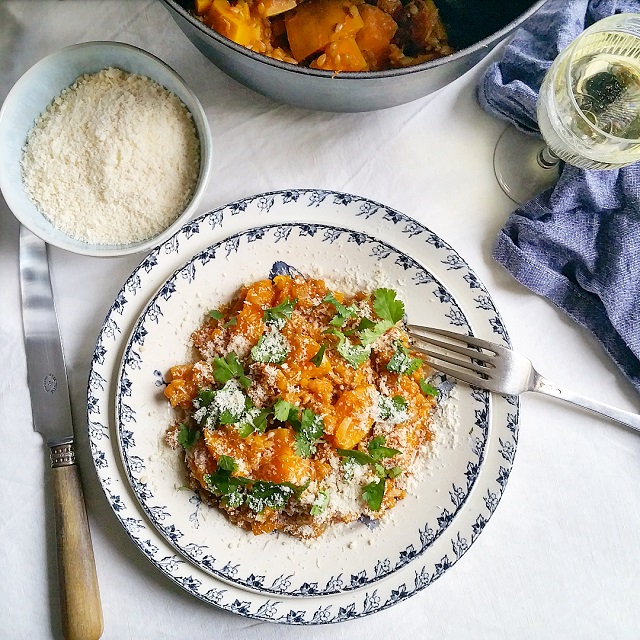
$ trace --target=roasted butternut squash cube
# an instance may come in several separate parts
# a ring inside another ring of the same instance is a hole
[[[302,458],[295,453],[295,441],[293,431],[288,428],[275,428],[266,433],[254,437],[267,440],[268,444],[261,453],[259,457],[259,466],[255,471],[255,477],[260,479],[278,483],[285,482],[301,485],[312,475],[311,463],[309,459]]]
[[[246,1],[241,0],[233,6],[226,0],[213,0],[210,8],[205,17],[205,23],[222,35],[243,46],[247,46],[256,41],[261,41],[260,22],[250,15],[249,6]]]
[[[289,42],[293,56],[300,62],[312,55],[321,51],[331,42],[346,38],[353,38],[363,25],[363,21],[356,5],[348,0],[308,0],[285,16],[285,24]]]
[[[270,307],[273,301],[274,291],[273,283],[269,280],[265,279],[257,282],[247,289],[245,300],[258,306]]]
[[[195,0],[195,11],[198,15],[202,15],[206,14],[212,4],[212,0]]]
[[[388,56],[390,44],[398,28],[396,23],[391,16],[375,6],[364,4],[359,10],[364,23],[363,27],[356,35],[356,42],[371,71],[381,69]]]
[[[335,404],[336,426],[334,433],[324,436],[334,447],[344,449],[352,449],[368,434],[374,421],[371,410],[373,402],[373,392],[374,388],[370,385],[360,385],[354,389],[344,392]]]
[[[258,0],[257,9],[260,16],[267,17],[275,16],[295,8],[297,4],[296,0]]]
[[[368,70],[368,65],[354,38],[351,38],[332,42],[326,47],[325,52],[310,64],[310,68],[338,71],[363,71]]]

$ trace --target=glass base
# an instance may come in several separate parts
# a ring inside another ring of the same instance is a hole
[[[508,126],[500,137],[494,151],[494,170],[497,180],[505,194],[517,204],[523,204],[556,183],[559,176],[559,162],[553,165],[542,166],[537,158],[546,147],[545,142],[522,133],[512,126]]]

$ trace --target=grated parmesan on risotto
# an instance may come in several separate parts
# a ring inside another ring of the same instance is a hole
[[[328,290],[325,281],[280,275],[242,288],[232,302],[212,311],[191,337],[201,359],[195,363],[172,366],[165,394],[177,412],[177,419],[167,432],[166,443],[175,448],[183,448],[189,484],[209,503],[222,509],[232,522],[257,534],[279,530],[301,538],[316,538],[332,525],[365,517],[377,520],[405,496],[413,473],[433,437],[433,416],[438,391],[427,382],[432,370],[411,350],[403,324],[404,306],[392,289],[380,288],[370,293],[358,292],[351,296]]]

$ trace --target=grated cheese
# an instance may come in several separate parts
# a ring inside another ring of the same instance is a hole
[[[278,363],[283,362],[289,351],[289,345],[287,340],[283,334],[273,327],[269,326],[266,331],[260,339],[257,345],[251,349],[251,354],[255,361],[266,363]],[[283,369],[287,368],[287,364],[282,364]]]
[[[83,75],[70,87],[57,96],[37,120],[27,136],[21,163],[25,191],[37,207],[54,226],[78,240],[98,244],[125,244],[142,241],[157,235],[174,221],[187,205],[194,191],[199,171],[200,157],[199,141],[191,115],[185,105],[172,93],[149,78],[109,67],[97,73]]]

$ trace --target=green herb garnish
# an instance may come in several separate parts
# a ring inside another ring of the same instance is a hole
[[[371,349],[370,345],[365,346],[352,344],[345,336],[342,332],[332,329],[333,330],[327,330],[338,338],[338,344],[336,349],[341,356],[356,370],[371,354]]]
[[[328,292],[323,299],[322,302],[332,304],[336,311],[336,315],[330,320],[329,324],[336,327],[342,327],[348,318],[357,316],[357,308],[354,304],[348,307],[339,302],[331,292]]]
[[[191,429],[185,424],[181,422],[178,435],[178,443],[185,449],[189,449],[197,442],[201,435],[201,432],[198,430]]]
[[[215,472],[204,476],[205,483],[214,494],[221,497],[226,504],[231,507],[240,507],[245,501],[244,487],[250,483],[248,479],[237,476],[232,476],[232,473],[237,470],[237,464],[235,460],[228,456],[223,455],[219,458]]]
[[[386,482],[385,478],[380,478],[379,480],[366,484],[363,488],[362,497],[372,511],[380,511],[381,506],[385,491],[385,486]]]
[[[374,311],[382,320],[386,320],[395,324],[404,317],[405,309],[403,302],[396,298],[396,293],[393,289],[379,288],[372,293],[374,298],[373,305]]]
[[[390,320],[383,320],[371,326],[360,331],[359,334],[362,345],[369,345],[373,343],[389,329],[395,325]]]
[[[295,449],[297,454],[302,457],[307,458],[311,456],[316,450],[316,444],[320,438],[324,435],[324,423],[322,418],[309,409],[304,409],[299,420],[288,419],[296,434],[295,439]]]
[[[259,409],[255,408],[251,408],[247,412],[241,423],[238,426],[239,435],[244,438],[255,432],[264,433],[268,425],[267,420],[268,416],[272,413],[272,409],[268,408]]]
[[[210,318],[218,320],[222,319],[223,315],[219,310],[210,310],[208,314]]]
[[[310,360],[316,367],[320,367],[322,363],[324,355],[326,348],[326,343],[323,343],[318,351],[315,356],[313,356]]]
[[[295,421],[299,420],[299,411],[297,407],[281,398],[276,401],[274,408],[274,413],[275,419],[281,422],[287,422],[291,420]]]
[[[234,424],[242,421],[245,417],[248,410],[252,408],[252,403],[242,390],[238,381],[234,378],[228,380],[221,389],[216,390],[209,388],[200,389],[193,403],[195,410],[192,414],[193,419],[201,426],[211,429],[215,429],[221,424]]]
[[[218,468],[222,469],[226,471],[231,472],[236,471],[238,467],[236,461],[231,456],[221,455],[217,463]]]
[[[401,453],[399,450],[384,446],[386,441],[384,436],[377,436],[370,441],[368,445],[368,450],[372,459],[375,461],[379,461],[384,458],[390,458]]]
[[[385,468],[379,461],[402,453],[398,450],[384,446],[386,441],[384,436],[377,436],[370,441],[368,445],[369,454],[356,450],[350,450],[338,449],[336,450],[339,455],[347,460],[363,465],[367,464],[372,466],[379,480],[369,483],[363,487],[362,497],[372,511],[376,511],[380,510],[382,499],[384,495],[385,483],[387,478],[396,478],[403,470],[399,467],[395,466],[390,468]]]
[[[237,323],[237,317],[233,316],[235,317],[230,318],[230,320],[225,323],[224,325],[225,329],[226,327],[235,326]]]
[[[240,383],[244,388],[248,388],[251,384],[251,380],[245,376],[241,363],[238,361],[236,353],[232,351],[225,358],[217,357],[213,359],[213,373],[215,380],[223,384],[234,378],[238,379]]]
[[[282,329],[288,320],[291,318],[297,299],[290,300],[288,297],[283,302],[276,306],[265,310],[264,312],[263,319],[265,323],[275,325],[277,329]]]
[[[439,396],[439,390],[425,381],[424,378],[419,378],[419,384],[420,388],[425,395],[430,396]]]
[[[371,456],[365,453],[354,449],[348,450],[336,448],[337,454],[342,457],[353,460],[357,463],[363,465],[369,464],[373,465],[377,462]]]
[[[398,395],[392,397],[381,395],[378,402],[378,410],[379,418],[384,421],[388,421],[394,424],[397,424],[404,421],[408,417],[406,411],[409,403],[402,396]]]
[[[316,516],[322,514],[326,509],[329,503],[329,494],[327,490],[320,489],[317,497],[312,504],[310,511],[310,516]]]
[[[390,371],[409,376],[415,372],[422,364],[422,360],[419,358],[412,358],[409,354],[409,350],[399,341],[395,342],[396,350],[392,357],[387,365],[387,369]]]
[[[271,330],[261,336],[257,343],[251,350],[251,356],[257,362],[276,364],[281,364],[285,361],[289,351],[287,341],[283,334],[276,330]]]

